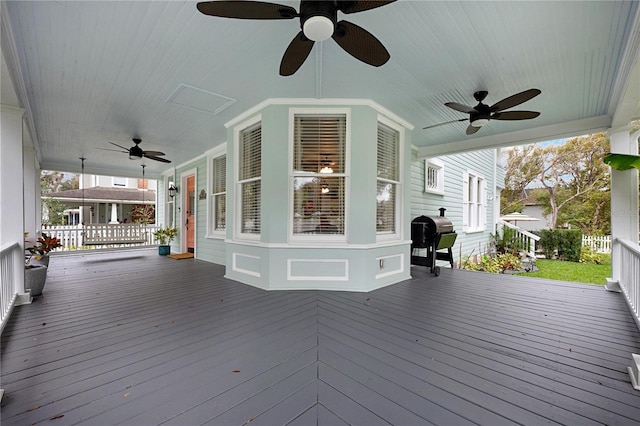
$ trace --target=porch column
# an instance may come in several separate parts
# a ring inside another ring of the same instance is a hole
[[[24,254],[24,239],[25,217],[23,187],[25,180],[23,169],[23,110],[19,108],[0,105],[0,120],[2,124],[0,128],[0,246],[7,244],[18,243],[20,247],[20,252]],[[24,287],[24,258],[16,257],[13,267],[16,272],[12,279],[14,283],[14,290],[18,295],[17,304],[28,303],[29,299]]]
[[[116,203],[112,203],[111,215],[111,219],[109,222],[109,224],[118,224],[118,220],[117,205]]]
[[[41,228],[40,175],[40,170],[37,162],[35,150],[29,147],[23,149],[23,174],[24,180],[23,184],[24,202],[24,231],[29,233],[29,239],[33,240],[37,237],[37,233]]]
[[[630,170],[620,171],[611,169],[611,239],[619,238],[638,243],[639,233],[638,170],[632,167]],[[610,140],[610,149],[613,153],[638,155],[637,133],[632,137],[629,133],[630,127],[626,126],[622,128],[609,130]],[[619,289],[618,284],[620,276],[620,262],[615,258],[616,254],[612,252],[612,278],[607,280],[607,289],[615,291]]]

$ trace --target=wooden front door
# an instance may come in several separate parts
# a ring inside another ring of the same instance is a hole
[[[186,219],[184,225],[185,226],[187,251],[193,253],[194,251],[194,246],[196,222],[195,209],[196,209],[195,188],[195,176],[189,176],[187,179],[186,208]]]

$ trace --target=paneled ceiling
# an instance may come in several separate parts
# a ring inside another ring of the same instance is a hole
[[[387,6],[349,15],[338,15],[372,32],[387,47],[392,59],[377,69],[347,55],[333,40],[318,42],[299,71],[290,77],[279,76],[280,57],[299,30],[299,20],[257,21],[216,18],[198,13],[195,1],[2,1],[3,104],[17,103],[26,110],[27,126],[43,168],[78,170],[81,156],[86,157],[87,172],[136,176],[140,171],[140,160],[130,161],[126,154],[97,149],[111,147],[109,141],[128,147],[133,137],[141,137],[143,149],[162,151],[174,162],[170,165],[144,159],[151,177],[199,155],[227,140],[225,123],[268,98],[343,98],[370,99],[415,126],[411,140],[421,155],[437,154],[570,136],[623,125],[640,115],[640,74],[637,55],[640,44],[640,8],[638,2],[606,1],[398,1]],[[465,136],[465,121],[423,130],[425,126],[466,117],[443,104],[449,101],[475,106],[474,91],[488,90],[487,105],[528,88],[539,88],[543,93],[517,109],[540,111],[538,119],[523,121],[492,121],[473,136]],[[18,96],[13,100],[6,82],[7,69]],[[297,9],[300,2],[282,1]]]

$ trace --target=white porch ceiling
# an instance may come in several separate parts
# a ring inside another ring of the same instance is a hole
[[[139,176],[141,161],[130,161],[125,154],[100,150],[113,142],[129,147],[133,136],[141,137],[143,149],[164,151],[176,166],[226,141],[226,122],[267,98],[344,98],[371,99],[415,126],[411,141],[423,155],[436,154],[569,136],[625,124],[640,115],[640,84],[638,58],[640,43],[640,3],[633,1],[476,2],[399,0],[395,3],[361,13],[339,16],[367,29],[387,47],[392,59],[377,69],[348,56],[333,40],[318,43],[300,70],[290,78],[278,75],[280,60],[291,39],[299,30],[299,21],[248,21],[208,17],[197,12],[195,2],[173,1],[33,1],[2,1],[2,50],[17,93],[17,103],[24,108],[43,169],[79,170],[80,156],[86,157],[87,172]],[[540,88],[543,94],[516,108],[542,112],[535,120],[514,122],[493,121],[472,136],[465,136],[465,122],[425,130],[421,127],[465,117],[442,104],[452,101],[474,106],[473,92],[488,89],[487,104],[530,88]],[[157,175],[168,169],[166,164],[145,160],[147,177]],[[3,71],[2,104],[16,103],[5,86],[6,76]],[[281,1],[297,9],[300,2]]]

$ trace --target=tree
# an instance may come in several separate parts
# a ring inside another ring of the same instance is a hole
[[[541,187],[546,192],[538,200],[542,202],[545,214],[549,215],[550,228],[556,228],[559,223],[569,223],[581,228],[585,232],[592,233],[603,227],[608,218],[606,212],[609,199],[609,168],[602,160],[609,150],[609,139],[607,133],[597,133],[592,135],[579,137],[567,140],[563,145],[551,145],[543,146],[535,144],[516,147],[507,153],[506,178],[506,188],[514,194],[521,194],[519,200],[523,200],[526,186]],[[513,204],[514,200],[506,200],[505,205],[509,202]]]
[[[48,195],[60,191],[79,188],[79,177],[76,173],[70,177],[69,175],[61,172],[42,170],[40,183],[41,189],[41,195]],[[43,222],[52,225],[64,225],[64,210],[66,206],[58,200],[50,198],[42,198],[42,212]]]

